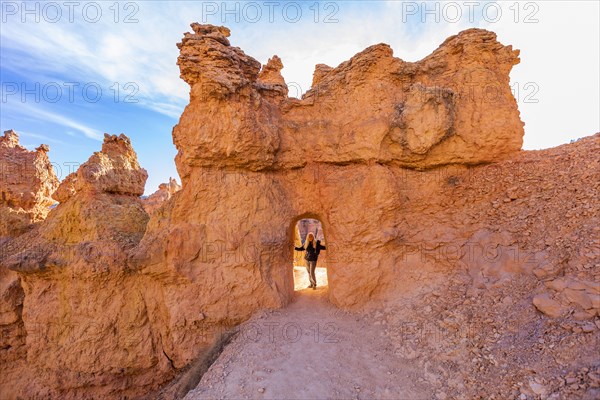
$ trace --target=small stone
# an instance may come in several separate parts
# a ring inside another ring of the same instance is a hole
[[[595,324],[591,323],[586,323],[580,328],[584,331],[582,332],[588,333],[593,332],[597,329],[596,328]]]
[[[565,295],[570,302],[577,304],[584,309],[591,309],[593,305],[591,297],[583,290],[572,289],[569,287],[564,290]]]
[[[266,389],[263,387],[262,387],[258,389],[259,394],[260,393],[264,393]]]
[[[568,385],[570,385],[577,382],[577,378],[576,378],[572,376],[567,376],[565,380]]]
[[[563,291],[568,285],[569,283],[567,279],[561,277],[545,283],[546,286],[551,289],[555,290],[559,292]]]
[[[561,304],[554,300],[550,298],[548,294],[544,293],[536,296],[533,299],[533,304],[539,311],[552,318],[557,318],[561,316],[565,311]]]
[[[547,391],[547,390],[543,384],[533,381],[532,381],[528,383],[533,392],[537,395],[545,395]]]
[[[582,321],[583,320],[589,320],[594,318],[594,315],[586,312],[577,312],[573,314],[573,318],[576,320]]]
[[[436,399],[439,400],[445,400],[447,398],[447,394],[445,392],[441,391],[435,394]]]

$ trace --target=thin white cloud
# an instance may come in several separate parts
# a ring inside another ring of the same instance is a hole
[[[164,18],[164,14],[151,12],[154,6],[149,2],[140,4],[140,8],[148,10],[136,24],[114,23],[112,16],[94,24],[79,20],[72,23],[65,22],[49,23],[42,21],[35,25],[35,29],[31,29],[31,24],[23,23],[17,18],[4,23],[1,31],[3,50],[2,60],[4,68],[31,78],[48,79],[43,76],[64,77],[65,81],[76,81],[80,83],[95,82],[108,91],[116,82],[121,86],[131,82],[136,83],[140,91],[135,95],[140,101],[140,105],[147,105],[153,110],[152,103],[176,103],[182,110],[188,98],[188,87],[179,77],[178,69],[175,63],[178,52],[175,43],[180,39],[182,27]],[[173,33],[165,34],[165,30]],[[161,29],[155,29],[160,25]]]
[[[41,134],[25,131],[17,131],[18,135],[23,138],[24,137],[32,138],[41,140],[43,143],[47,142],[51,142],[59,144],[66,144],[66,142],[51,137],[47,135]]]
[[[16,64],[23,71],[44,69],[78,79],[99,82],[104,87],[109,87],[115,82],[121,83],[135,82],[139,88],[140,105],[177,119],[188,100],[189,87],[180,79],[176,62],[178,51],[175,45],[180,40],[184,31],[190,31],[189,24],[195,20],[202,21],[202,4],[195,2],[139,2],[138,22],[133,24],[113,23],[112,11],[104,10],[112,18],[104,18],[95,25],[78,20],[74,23],[38,23],[33,31],[29,25],[11,21],[4,26],[1,34],[6,47],[26,53],[26,57],[10,60],[9,65]],[[357,2],[337,3],[337,10],[321,5],[318,23],[314,21],[313,11],[307,7],[302,18],[296,23],[286,22],[282,17],[282,5],[275,11],[275,23],[267,22],[267,10],[263,8],[263,18],[257,23],[233,23],[235,17],[217,14],[211,23],[228,25],[232,30],[232,44],[239,47],[264,64],[273,54],[278,54],[284,62],[283,74],[288,82],[300,87],[302,93],[310,88],[315,65],[321,63],[336,66],[370,45],[382,42],[392,44],[397,56],[406,59],[425,56],[439,45],[447,35],[456,33],[467,25],[432,24],[428,26],[424,37],[415,38],[412,25],[402,23],[401,2],[371,2],[368,6]],[[174,104],[174,110],[164,111],[166,103]],[[322,22],[329,16],[331,24]]]
[[[141,101],[140,104],[141,105],[152,110],[177,120],[181,116],[184,107],[179,105],[175,103],[163,103],[155,101],[153,102],[147,102]]]
[[[97,140],[102,140],[103,136],[100,132],[83,124],[61,115],[57,114],[44,110],[38,108],[36,111],[38,117],[43,117],[43,120],[53,122],[60,125],[74,129],[84,134],[86,137]]]
[[[81,133],[86,137],[96,140],[102,140],[103,136],[100,132],[84,124],[60,114],[44,109],[39,106],[35,106],[29,103],[18,103],[18,105],[11,103],[5,103],[3,106],[3,112],[15,115],[23,115],[29,118],[43,122],[49,122],[72,129]],[[69,133],[68,129],[65,133]]]

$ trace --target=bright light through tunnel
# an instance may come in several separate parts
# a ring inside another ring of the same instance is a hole
[[[315,236],[315,241],[319,240],[323,246],[327,246],[321,222],[317,219],[306,218],[298,221],[295,228],[294,246],[297,248],[303,247],[306,243],[308,234],[311,233]],[[294,291],[309,289],[310,282],[307,267],[307,262],[305,258],[306,251],[298,251],[294,250],[293,266],[294,270]],[[323,250],[319,254],[315,271],[315,275],[317,284],[317,288],[327,287],[328,283],[327,276],[327,258],[326,256],[327,250]]]

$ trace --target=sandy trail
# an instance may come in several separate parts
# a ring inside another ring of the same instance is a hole
[[[240,327],[240,331],[202,378],[198,386],[187,394],[185,400],[202,399],[419,399],[432,398],[432,393],[422,384],[423,380],[415,365],[394,355],[381,327],[372,324],[370,316],[349,313],[339,310],[327,301],[327,287],[321,287],[316,290],[306,289],[298,291],[295,301],[283,310],[266,311],[254,317]]]

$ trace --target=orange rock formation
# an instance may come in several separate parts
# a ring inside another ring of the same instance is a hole
[[[181,184],[180,186],[174,178],[170,178],[168,183],[163,183],[159,185],[159,189],[155,192],[146,198],[143,202],[144,208],[148,214],[152,214],[155,211],[164,203],[168,200],[177,192],[181,189]]]
[[[50,148],[46,145],[41,145],[34,151],[29,151],[20,145],[18,136],[16,132],[10,130],[4,132],[4,136],[0,137],[0,214],[1,218],[0,227],[0,242],[4,239],[24,233],[32,223],[43,220],[50,210],[50,206],[55,203],[51,197],[59,183],[47,154]]]
[[[524,127],[509,86],[509,71],[518,61],[518,51],[498,43],[494,33],[473,28],[451,37],[429,56],[413,64],[394,57],[389,45],[373,45],[335,68],[317,65],[312,88],[299,100],[288,97],[280,60],[276,55],[264,66],[228,42],[229,29],[192,23],[193,33],[186,33],[179,47],[181,76],[190,86],[190,101],[173,132],[182,189],[148,217],[140,199],[146,178],[127,137],[106,136],[102,149],[64,181],[53,196],[62,203],[30,231],[9,242],[0,256],[1,266],[19,273],[24,298],[20,329],[11,331],[24,358],[15,357],[11,373],[3,366],[0,384],[6,396],[81,398],[106,396],[144,398],[178,375],[190,382],[204,369],[228,331],[260,309],[283,307],[293,299],[293,245],[297,220],[318,217],[326,233],[329,300],[338,307],[362,310],[391,298],[414,295],[427,288],[462,285],[460,296],[477,296],[517,280],[528,283],[526,304],[556,318],[574,309],[590,318],[598,315],[598,245],[585,242],[598,233],[599,135],[569,146],[538,152],[520,152]],[[559,276],[580,267],[577,278],[562,280]],[[10,313],[17,301],[9,304],[6,322],[21,318]],[[179,394],[184,386],[171,385],[166,391]]]

